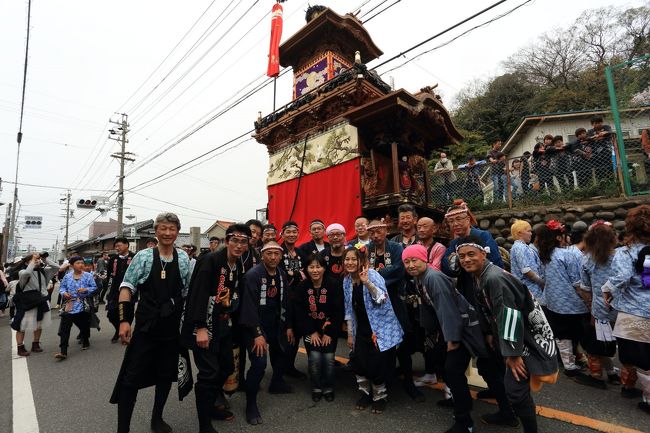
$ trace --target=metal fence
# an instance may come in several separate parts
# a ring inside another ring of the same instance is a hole
[[[650,143],[649,130],[631,131],[634,135],[638,134],[641,138],[633,139],[626,139],[621,124],[621,111],[625,109],[627,116],[650,111],[650,54],[648,54],[619,64],[608,66],[605,71],[615,129],[618,137],[617,149],[621,159],[621,167],[622,183],[626,196],[650,193]]]
[[[471,164],[462,164],[452,169],[443,169],[439,164],[430,169],[430,184],[434,207],[444,208],[449,205],[456,199],[463,199],[473,210],[503,209],[577,201],[589,199],[620,196],[622,189],[614,151],[615,135],[599,140],[594,138],[564,148],[549,146],[544,151],[536,150],[530,155],[505,158],[493,163],[482,160]]]

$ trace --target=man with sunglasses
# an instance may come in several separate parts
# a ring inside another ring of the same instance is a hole
[[[195,364],[198,370],[195,393],[200,433],[216,433],[211,424],[211,418],[222,420],[231,420],[235,416],[225,408],[225,399],[223,395],[223,386],[227,378],[234,370],[234,364],[232,346],[232,333],[233,321],[231,315],[239,307],[244,269],[240,258],[247,246],[251,235],[250,229],[242,224],[233,224],[226,230],[225,248],[207,255],[199,261],[192,279],[185,308],[185,315],[181,333],[181,338],[184,345],[193,351]],[[215,406],[218,401],[224,403]]]

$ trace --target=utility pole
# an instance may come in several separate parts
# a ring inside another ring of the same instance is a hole
[[[8,237],[11,221],[12,209],[12,205],[13,204],[9,203],[7,208],[5,222],[3,228],[3,241],[1,259],[2,263],[8,262],[8,251],[9,253],[8,247],[9,243],[8,241]]]
[[[64,249],[64,260],[66,259],[68,254],[69,232],[70,207],[71,195],[71,191],[68,189],[64,200],[66,201],[65,226]],[[58,237],[57,240],[58,243]]]
[[[135,161],[134,154],[130,152],[126,152],[127,134],[129,132],[128,115],[124,113],[121,113],[121,121],[108,120],[113,124],[118,125],[118,132],[114,129],[110,129],[108,138],[112,140],[120,142],[121,146],[121,151],[112,154],[111,157],[115,158],[120,160],[120,170],[117,203],[118,219],[116,232],[118,237],[122,235],[123,227],[124,191],[124,173],[125,161]]]

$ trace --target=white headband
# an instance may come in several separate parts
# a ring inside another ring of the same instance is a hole
[[[490,247],[488,246],[484,247],[478,244],[471,242],[467,242],[462,244],[457,245],[455,249],[457,254],[459,250],[459,249],[463,247],[473,247],[485,252],[488,254],[490,253]]]

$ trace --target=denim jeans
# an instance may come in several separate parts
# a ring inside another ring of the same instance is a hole
[[[507,180],[505,174],[492,174],[491,179],[493,183],[493,201],[505,201],[505,193],[507,189],[507,185],[506,184]]]
[[[333,392],[334,378],[334,352],[322,352],[311,350],[308,358],[310,378],[313,392],[319,392],[328,393]]]

